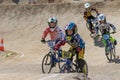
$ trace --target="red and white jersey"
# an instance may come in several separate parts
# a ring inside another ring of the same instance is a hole
[[[62,30],[63,29],[59,29],[61,28],[57,26],[54,31],[51,31],[49,27],[45,29],[44,33],[43,31],[42,39],[45,39],[48,34],[50,34],[51,41],[52,40],[64,40],[64,34]]]

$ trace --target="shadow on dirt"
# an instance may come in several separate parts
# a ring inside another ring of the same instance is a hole
[[[101,40],[96,37],[92,37],[94,41],[94,45],[99,47],[103,48],[104,46]]]
[[[110,62],[107,63],[114,63],[119,64],[120,62],[119,56],[118,58],[113,60]]]
[[[118,59],[114,61],[116,64],[120,63],[120,59]]]

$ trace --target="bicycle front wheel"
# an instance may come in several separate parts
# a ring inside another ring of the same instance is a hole
[[[107,58],[107,59],[110,63],[112,60],[112,50],[110,50],[110,47],[105,47],[105,54]]]
[[[52,68],[51,65],[52,61],[51,63],[51,55],[49,53],[45,55],[42,61],[42,72],[45,73],[50,73]]]
[[[77,73],[83,73],[87,78],[88,74],[88,67],[87,62],[83,59],[79,59],[76,63],[76,69]]]

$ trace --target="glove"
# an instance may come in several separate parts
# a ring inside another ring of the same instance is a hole
[[[112,33],[114,33],[112,34],[116,33],[115,29]]]
[[[99,37],[101,35],[97,34],[96,37]]]
[[[58,50],[59,48],[56,44],[54,47],[54,50]]]
[[[41,43],[45,43],[45,39],[41,39]]]
[[[78,52],[80,52],[82,49],[83,48],[77,47],[76,50]]]

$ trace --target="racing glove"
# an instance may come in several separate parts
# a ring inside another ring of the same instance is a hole
[[[45,43],[45,39],[41,39],[41,43]]]

